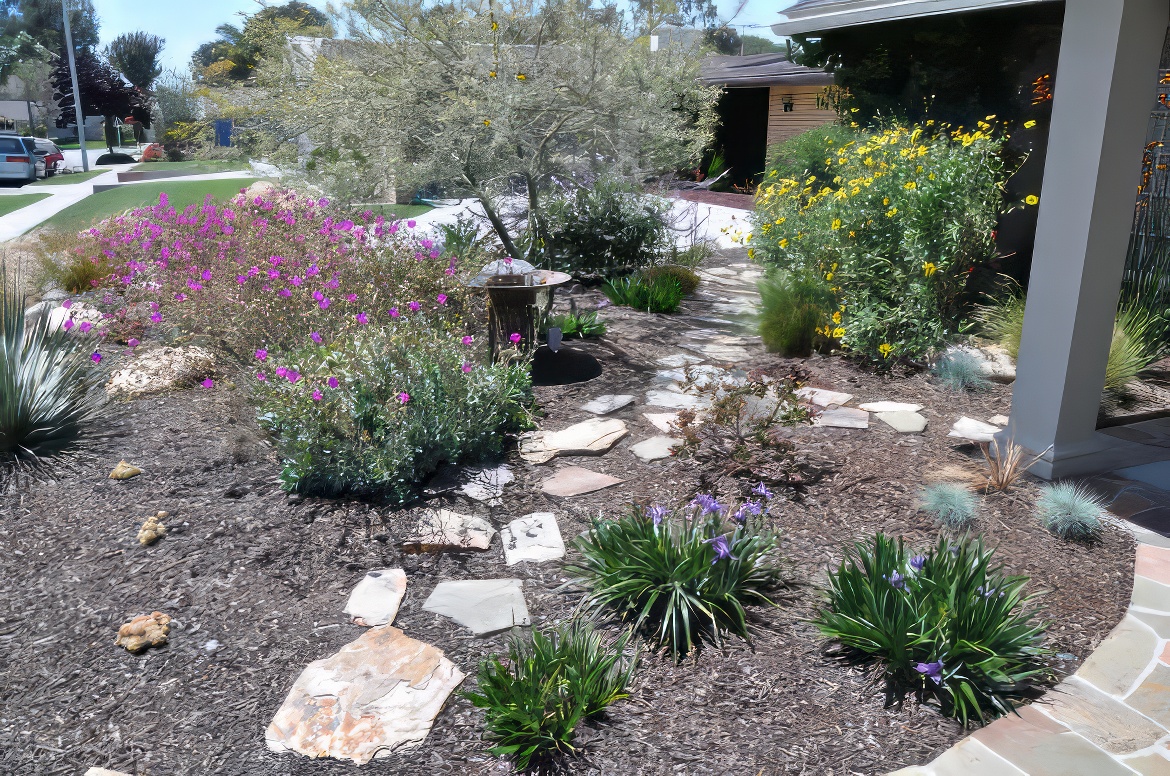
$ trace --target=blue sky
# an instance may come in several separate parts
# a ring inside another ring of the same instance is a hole
[[[254,0],[190,0],[181,3],[177,0],[165,0],[153,7],[138,0],[93,0],[100,20],[101,45],[105,44],[122,33],[143,30],[162,36],[167,42],[163,53],[164,67],[185,68],[193,52],[198,46],[215,38],[215,28],[226,22],[239,23],[241,12],[252,13],[261,6]],[[790,5],[792,0],[748,0],[745,9],[733,20],[736,25],[766,25],[779,21],[778,8]],[[739,4],[738,0],[718,0],[718,7],[723,19],[733,13]],[[769,29],[748,29],[748,33],[774,38]],[[308,0],[322,10],[326,4],[325,0]],[[157,6],[170,6],[165,11]]]

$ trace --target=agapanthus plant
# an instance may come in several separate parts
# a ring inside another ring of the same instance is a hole
[[[887,707],[911,693],[922,702],[936,703],[943,713],[966,723],[1008,713],[1018,701],[1027,696],[1046,673],[1043,640],[1046,625],[1036,619],[1035,598],[1024,593],[1028,578],[1005,575],[980,542],[951,543],[944,538],[928,552],[911,555],[902,542],[879,533],[870,542],[858,543],[830,576],[826,604],[813,622],[824,636],[837,646],[840,656],[873,666],[877,680],[884,685]]]
[[[583,559],[571,570],[588,589],[585,606],[595,614],[611,614],[633,622],[636,628],[655,643],[667,647],[676,659],[688,654],[704,640],[720,645],[726,632],[750,640],[746,606],[773,604],[772,596],[782,580],[775,556],[777,536],[765,526],[766,504],[761,499],[732,508],[722,504],[711,494],[700,494],[683,509],[669,509],[660,505],[632,507],[629,514],[616,520],[598,520],[575,543]]]

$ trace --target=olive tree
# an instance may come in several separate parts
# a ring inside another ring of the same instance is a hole
[[[411,186],[436,185],[452,195],[477,198],[508,256],[521,256],[517,231],[527,226],[527,254],[536,253],[546,233],[545,202],[550,191],[601,175],[639,182],[694,162],[711,139],[715,91],[698,83],[697,62],[674,52],[653,52],[630,38],[624,17],[613,8],[582,0],[492,2],[488,0],[352,0],[343,15],[348,39],[311,48],[291,46],[294,56],[260,85],[270,89],[269,109],[286,128],[291,120],[314,147],[331,151],[316,157],[350,165],[356,174]]]

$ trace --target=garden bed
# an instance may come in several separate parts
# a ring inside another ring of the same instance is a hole
[[[341,615],[346,596],[369,568],[404,568],[410,583],[395,626],[437,647],[466,672],[503,646],[507,637],[474,638],[454,623],[420,608],[439,579],[521,577],[535,625],[564,619],[581,599],[558,562],[505,567],[498,550],[479,555],[404,555],[397,543],[413,525],[413,509],[396,511],[351,500],[287,497],[276,485],[279,464],[256,420],[244,386],[220,378],[215,390],[192,389],[121,404],[91,456],[53,482],[28,483],[0,501],[0,596],[14,604],[0,618],[7,667],[0,684],[0,772],[72,775],[95,765],[133,773],[333,774],[354,772],[354,765],[269,753],[262,733],[304,664],[332,653],[363,632]],[[831,662],[808,619],[815,612],[826,569],[840,561],[843,546],[881,531],[904,536],[916,548],[933,544],[938,529],[913,507],[917,489],[947,465],[982,465],[945,434],[959,414],[985,419],[1009,409],[1010,387],[965,396],[944,392],[923,375],[881,378],[833,357],[804,360],[812,385],[846,391],[865,401],[885,399],[921,403],[931,424],[923,435],[899,435],[876,420],[867,431],[798,427],[787,434],[798,450],[836,461],[833,473],[776,511],[790,587],[777,608],[753,610],[760,633],[751,647],[733,640],[725,651],[709,648],[677,665],[661,655],[645,654],[629,700],[612,706],[607,722],[577,735],[586,752],[572,770],[581,774],[881,773],[930,760],[965,734],[956,723],[914,703],[883,710],[881,693],[862,672]],[[610,307],[601,313],[611,326],[607,342],[577,344],[603,361],[603,376],[584,384],[535,389],[546,429],[583,420],[579,405],[603,393],[632,393],[640,402],[617,413],[631,427],[632,435],[604,457],[567,460],[626,480],[614,488],[562,501],[541,494],[540,485],[559,463],[534,467],[508,455],[517,479],[505,491],[503,506],[488,509],[458,497],[460,509],[487,515],[496,527],[532,511],[554,511],[567,541],[599,515],[617,516],[631,500],[667,503],[692,497],[704,472],[685,456],[642,464],[627,446],[657,432],[640,416],[656,358],[676,352],[679,331],[706,325],[707,303],[689,298],[676,318]],[[1092,546],[1059,540],[1040,527],[1030,512],[1037,485],[1026,480],[1005,494],[990,496],[977,527],[1009,572],[1032,576],[1031,589],[1045,590],[1050,645],[1071,673],[1120,619],[1129,601],[1134,543],[1126,532],[1109,526]],[[497,774],[508,770],[480,741],[481,713],[461,698],[450,699],[421,749],[371,762],[362,773]],[[113,645],[116,628],[131,616],[157,609],[174,617],[169,644],[134,657]],[[165,509],[172,532],[155,546],[139,548],[134,535],[144,518]],[[752,345],[750,365],[780,376],[795,365]],[[119,483],[106,477],[120,458],[142,467],[145,474]],[[581,308],[601,300],[598,291],[576,296]],[[741,250],[714,259],[715,264],[742,260]]]

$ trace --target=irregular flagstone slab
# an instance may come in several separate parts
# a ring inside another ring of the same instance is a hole
[[[448,617],[471,630],[477,635],[485,635],[505,630],[517,625],[528,626],[531,622],[519,579],[490,579],[482,580],[444,581],[438,585],[423,605],[423,609]]]
[[[820,407],[827,407],[844,405],[854,398],[852,394],[811,387],[804,387],[795,391],[795,395],[799,398]]]
[[[657,359],[657,364],[672,368],[684,367],[690,364],[695,364],[703,362],[701,358],[687,354],[679,353]]]
[[[877,418],[900,433],[920,433],[926,429],[928,421],[924,416],[912,411],[898,411],[894,412],[879,412],[875,414]]]
[[[407,579],[405,572],[401,569],[381,569],[369,571],[350,594],[344,612],[356,624],[366,626],[378,626],[392,623],[396,615],[406,591]]]
[[[522,561],[542,562],[562,558],[565,554],[565,545],[554,514],[550,512],[538,512],[516,519],[503,528],[500,532],[504,550],[506,565],[510,566]]]
[[[656,373],[654,381],[657,383],[668,383],[681,382],[687,380],[687,373],[684,367],[666,370],[660,370]]]
[[[598,397],[580,407],[581,410],[593,413],[599,415],[605,415],[623,408],[633,403],[636,398],[632,395],[622,395],[606,394]]]
[[[312,758],[327,757],[350,760],[360,765],[422,743],[448,696],[464,680],[464,675],[439,649],[408,637],[390,625],[370,629],[330,657],[310,663],[299,676],[265,733],[267,747],[274,752],[296,752]]]
[[[1123,703],[1103,693],[1079,677],[1073,676],[1061,683],[1058,691],[1047,693],[1039,703],[1047,713],[1107,751],[1117,754],[1128,754],[1144,748],[1166,735],[1165,731],[1149,719]]]
[[[1018,714],[1004,717],[974,732],[971,736],[1025,773],[1032,774],[1059,774],[1063,776],[1132,776],[1133,772],[1083,738],[1031,706],[1024,705],[1018,709]]]
[[[500,465],[496,467],[473,469],[467,470],[464,474],[466,480],[461,487],[461,491],[467,496],[477,501],[490,503],[494,505],[499,503],[506,485],[514,481],[515,477],[510,467],[506,465]]]
[[[726,345],[715,343],[708,343],[695,346],[695,349],[699,352],[714,360],[728,362],[738,362],[746,360],[751,357],[747,349],[741,346],[731,345]]]
[[[1154,660],[1159,640],[1153,632],[1131,614],[1127,614],[1110,634],[1084,662],[1075,674],[1105,692],[1121,695],[1127,694],[1134,683]]]
[[[677,424],[679,417],[679,413],[643,413],[643,417],[658,429],[663,432],[668,434],[679,431]]]
[[[130,364],[114,372],[105,387],[108,394],[134,397],[193,385],[212,374],[215,364],[212,354],[206,349],[195,346],[157,348],[139,353]]]
[[[879,401],[860,404],[859,408],[867,411],[876,413],[889,412],[917,412],[923,409],[923,405],[909,403],[890,401]]]
[[[456,550],[487,550],[496,532],[488,521],[480,517],[464,515],[445,509],[439,509],[433,512],[425,512],[420,516],[414,533],[402,542],[404,549],[416,552],[433,552],[447,549]]]
[[[691,410],[704,409],[710,406],[710,400],[706,398],[684,393],[666,390],[650,390],[646,396],[646,404],[657,407],[669,409]]]
[[[522,438],[520,452],[523,459],[532,463],[543,463],[557,456],[578,455],[602,455],[629,433],[623,420],[612,418],[594,418],[555,432],[537,432]]]
[[[623,480],[580,467],[566,467],[556,472],[553,477],[545,481],[542,485],[542,492],[548,495],[556,497],[569,497],[599,490],[624,482]]]
[[[973,442],[991,442],[995,436],[1001,429],[996,426],[964,416],[954,423],[947,437],[964,439]]]
[[[869,413],[856,408],[846,407],[834,407],[825,410],[813,420],[813,426],[820,427],[859,429],[867,429],[869,425]]]
[[[683,439],[660,435],[642,441],[630,447],[630,452],[641,461],[648,462],[670,457],[674,448],[683,445]]]

